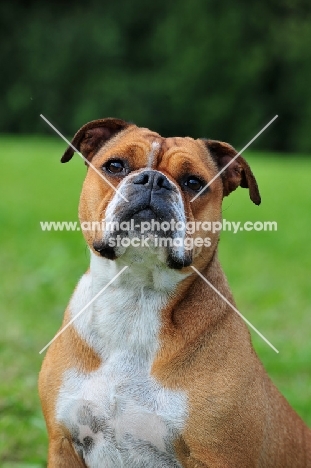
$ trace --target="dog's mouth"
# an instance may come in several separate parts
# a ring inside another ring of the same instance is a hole
[[[176,245],[176,239],[183,240],[185,238],[171,228],[172,219],[170,218],[169,213],[165,214],[153,209],[150,205],[135,210],[131,210],[131,216],[127,215],[120,218],[116,228],[105,232],[101,240],[94,241],[93,247],[101,256],[111,260],[115,260],[128,251],[132,250],[133,258],[137,259],[140,256],[154,255],[166,263],[169,268],[178,269],[188,266],[192,263],[192,251],[182,249],[180,243]]]
[[[148,191],[144,187],[134,193],[126,193],[127,198],[131,199],[131,203],[121,203],[113,207],[112,211],[106,210],[105,228],[102,233],[101,239],[94,242],[93,247],[101,256],[114,260],[124,255],[124,259],[130,256],[130,260],[139,258],[142,262],[148,256],[152,255],[164,262],[171,268],[180,269],[191,264],[192,260],[192,251],[186,249],[178,241],[184,241],[186,234],[184,228],[177,230],[172,227],[175,223],[185,221],[184,210],[177,193],[172,190],[165,191],[162,195],[156,191]],[[107,228],[107,221],[111,223]]]
[[[150,222],[154,219],[155,220],[158,218],[155,212],[150,206],[146,206],[145,208],[141,209],[140,209],[134,213],[133,212],[132,219],[134,220],[135,224],[145,222]]]

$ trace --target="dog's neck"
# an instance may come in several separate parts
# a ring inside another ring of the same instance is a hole
[[[151,253],[145,252],[144,261],[130,264],[125,256],[113,261],[103,258],[91,253],[91,262],[89,272],[83,276],[71,300],[70,308],[72,316],[76,315],[84,304],[92,302],[87,312],[75,321],[75,326],[80,334],[102,357],[106,358],[113,352],[123,352],[129,355],[134,354],[136,358],[150,363],[158,347],[158,336],[161,326],[162,312],[172,301],[179,284],[189,275],[169,268]],[[97,295],[96,301],[92,299]],[[127,266],[123,272],[122,269]]]
[[[104,358],[114,352],[123,352],[136,355],[136,358],[150,363],[158,350],[160,330],[168,334],[168,341],[174,340],[179,334],[183,335],[185,330],[195,338],[208,328],[212,327],[217,319],[216,315],[224,313],[225,304],[222,300],[217,312],[213,313],[213,302],[218,299],[212,289],[206,297],[206,308],[200,307],[196,300],[202,288],[208,288],[191,268],[187,269],[187,273],[172,269],[150,254],[144,256],[144,261],[140,263],[133,262],[129,264],[126,257],[111,261],[91,253],[91,261],[90,270],[81,280],[72,298],[70,306],[72,316],[76,315],[82,307],[91,301],[90,309],[75,321],[75,326],[83,338]],[[225,279],[215,255],[203,273],[213,284],[216,280],[225,286]],[[190,310],[185,306],[185,297],[193,305]],[[92,303],[92,299],[98,294],[96,300]],[[125,265],[129,267],[121,272]]]
[[[148,304],[152,304],[153,308],[157,302],[159,307],[165,307],[166,313],[175,315],[174,309],[178,309],[177,323],[182,316],[183,303],[185,299],[189,302],[189,293],[194,299],[200,296],[202,287],[207,289],[206,300],[206,307],[214,311],[213,302],[220,302],[217,313],[223,311],[226,305],[221,297],[222,294],[234,305],[234,300],[219,261],[216,248],[208,260],[202,256],[197,263],[196,267],[207,281],[199,277],[197,272],[190,267],[183,271],[171,269],[149,250],[135,262],[131,253],[129,257],[125,256],[113,261],[103,258],[91,253],[90,275],[91,285],[93,295],[97,294],[110,282],[106,292],[119,298],[115,301],[116,310],[122,304],[134,308],[140,300],[148,309]],[[219,294],[208,284],[217,285]],[[201,309],[197,303],[196,308]],[[195,313],[191,316],[194,320]],[[210,320],[212,314],[208,314]],[[128,267],[122,272],[124,267]],[[205,319],[202,323],[204,327]]]

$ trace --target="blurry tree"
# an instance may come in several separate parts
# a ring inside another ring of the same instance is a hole
[[[310,151],[309,128],[311,116],[311,7],[308,0],[266,0],[250,2],[246,0],[188,0],[147,2],[136,0],[54,2],[24,1],[4,2],[0,5],[1,64],[2,111],[0,117],[0,132],[50,132],[39,116],[41,112],[62,131],[70,135],[87,121],[106,116],[116,116],[154,129],[165,135],[171,134],[212,137],[227,140],[239,148],[243,145],[266,123],[277,113],[280,117],[261,139],[256,142],[257,147],[286,151]]]

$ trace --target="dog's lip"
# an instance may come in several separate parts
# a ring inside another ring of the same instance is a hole
[[[158,218],[153,209],[149,207],[138,210],[130,216],[134,221],[139,223],[147,221],[149,222],[153,219],[158,219]]]
[[[134,211],[133,214],[134,215],[138,213],[140,213],[144,211],[151,212],[155,214],[155,212],[153,208],[149,205],[146,206],[142,207],[141,207]]]
[[[134,216],[140,215],[144,216],[144,215],[150,218],[150,216],[155,217],[153,218],[158,218],[159,216],[156,209],[155,209],[150,205],[144,205],[142,206],[135,208],[137,209],[131,210],[125,217],[128,219],[132,219],[136,217]]]

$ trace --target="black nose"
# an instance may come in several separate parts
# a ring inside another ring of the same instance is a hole
[[[133,180],[133,183],[139,185],[143,185],[147,188],[154,190],[158,190],[163,188],[169,190],[173,189],[172,185],[165,175],[160,172],[152,170],[146,170],[137,175]]]

